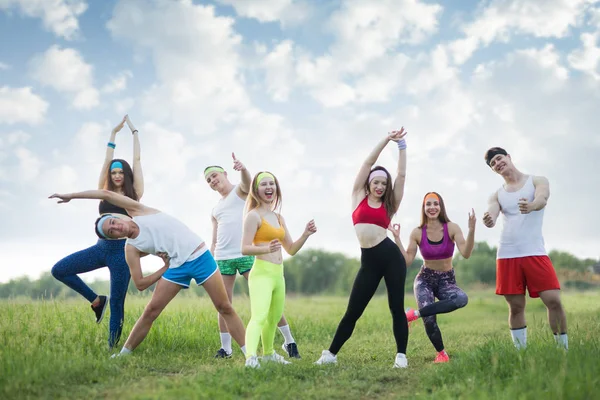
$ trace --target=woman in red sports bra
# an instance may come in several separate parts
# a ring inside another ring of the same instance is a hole
[[[374,294],[382,278],[385,279],[390,310],[393,318],[393,328],[397,349],[394,368],[407,368],[406,350],[408,338],[408,326],[404,309],[404,287],[406,275],[406,263],[398,247],[386,234],[392,217],[397,211],[403,196],[406,170],[406,143],[404,138],[407,132],[403,128],[399,131],[393,131],[380,141],[363,163],[355,180],[352,196],[353,213],[352,217],[361,250],[361,265],[354,282],[347,309],[338,327],[332,342],[328,350],[324,350],[316,364],[328,364],[337,362],[337,354],[343,345],[351,336],[357,321],[360,317]],[[391,141],[398,144],[399,158],[396,176],[394,180],[386,169],[380,166],[373,167],[383,149]]]
[[[407,265],[411,265],[419,247],[424,263],[414,281],[414,293],[418,306],[418,310],[409,309],[406,314],[409,323],[421,317],[427,334],[437,353],[434,363],[449,362],[449,357],[445,350],[441,333],[436,321],[436,314],[449,313],[467,305],[468,299],[467,295],[457,286],[452,261],[455,245],[465,259],[470,258],[474,245],[474,236],[476,219],[473,209],[469,214],[467,238],[465,238],[460,227],[449,220],[442,197],[437,192],[428,192],[424,197],[421,212],[421,224],[411,232],[408,247],[405,251],[400,238],[400,224],[395,224],[390,229],[393,233],[397,244],[405,258]],[[440,301],[435,302],[436,296]]]

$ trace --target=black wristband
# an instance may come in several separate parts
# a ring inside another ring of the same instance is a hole
[[[137,129],[132,131],[132,135],[136,133],[137,132],[139,131]]]

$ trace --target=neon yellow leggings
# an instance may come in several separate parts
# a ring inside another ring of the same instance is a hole
[[[246,357],[256,356],[259,342],[262,337],[263,355],[271,355],[274,351],[273,345],[278,323],[283,314],[285,301],[285,283],[283,273],[283,264],[275,264],[256,258],[248,278],[251,314],[251,318],[246,329],[246,335],[245,339],[246,347]]]

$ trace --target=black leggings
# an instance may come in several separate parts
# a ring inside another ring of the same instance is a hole
[[[405,354],[408,340],[408,326],[404,308],[404,288],[406,276],[406,262],[397,245],[387,238],[373,248],[361,249],[361,266],[355,279],[346,312],[339,325],[329,349],[330,353],[337,354],[346,341],[350,338],[357,322],[377,289],[382,277],[385,281],[388,294],[388,301],[393,320],[393,330],[397,347],[397,352]]]

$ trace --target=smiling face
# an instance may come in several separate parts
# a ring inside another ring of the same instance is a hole
[[[114,239],[123,238],[128,236],[131,230],[129,222],[118,218],[109,218],[103,222],[102,226],[102,230],[107,237]]]
[[[110,172],[110,178],[114,187],[117,188],[122,188],[124,181],[125,174],[122,168],[112,168]]]
[[[446,223],[451,222],[447,215],[444,202],[442,197],[436,192],[427,192],[423,199],[423,203],[421,215],[421,223],[419,227],[420,229],[429,222],[437,220],[442,223]]]
[[[270,177],[265,177],[259,182],[258,187],[258,197],[261,202],[268,204],[272,204],[275,199],[276,201],[277,193],[277,187],[276,183],[274,179]]]
[[[441,210],[441,206],[439,201],[434,198],[430,197],[426,199],[424,206],[424,211],[428,218],[433,219],[437,219],[439,216]]]
[[[378,177],[373,178],[369,184],[369,190],[372,195],[379,199],[383,198],[385,194],[387,187],[387,179],[388,178],[376,176]]]
[[[211,171],[205,177],[207,183],[213,190],[218,191],[228,182],[227,172]]]
[[[509,171],[513,166],[512,161],[510,155],[496,154],[490,161],[490,168],[495,172],[501,175]]]

